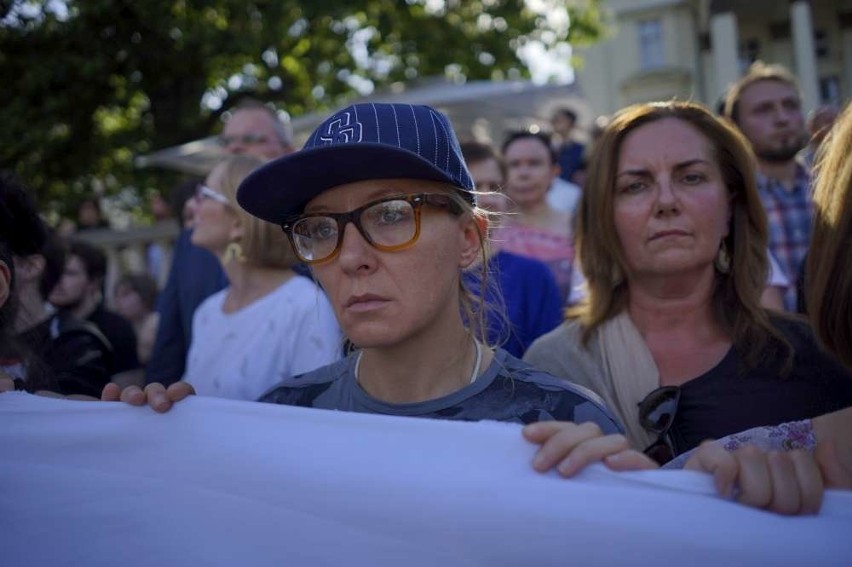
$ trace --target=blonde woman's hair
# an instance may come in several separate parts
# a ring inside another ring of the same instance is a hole
[[[627,265],[615,226],[614,215],[617,170],[621,147],[626,136],[641,126],[665,119],[677,119],[696,129],[707,141],[717,162],[729,194],[731,213],[729,233],[724,242],[731,256],[730,269],[727,273],[716,272],[716,282],[712,300],[714,315],[747,365],[754,366],[772,349],[779,351],[788,369],[792,353],[790,345],[769,321],[768,313],[759,304],[768,276],[767,242],[767,219],[757,191],[755,158],[746,139],[731,125],[714,117],[708,109],[695,103],[673,101],[662,103],[647,103],[627,107],[615,115],[600,137],[595,154],[590,164],[587,186],[578,207],[575,242],[583,272],[587,280],[588,294],[583,302],[568,311],[568,316],[579,317],[584,330],[583,341],[587,343],[600,325],[626,309],[628,296]]]
[[[251,215],[236,204],[236,193],[241,181],[265,162],[257,158],[246,155],[234,155],[223,159],[218,166],[223,169],[222,185],[219,189],[230,201],[243,227],[243,236],[240,243],[247,262],[260,267],[276,269],[288,269],[293,267],[298,261],[287,238],[279,226],[259,219]]]
[[[815,221],[805,272],[805,290],[808,312],[817,337],[829,349],[847,366],[852,367],[852,268],[852,171],[852,160],[849,155],[852,144],[852,104],[841,114],[821,148],[817,161],[814,194]]]

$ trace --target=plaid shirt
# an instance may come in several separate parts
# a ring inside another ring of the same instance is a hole
[[[760,197],[768,218],[769,242],[770,252],[774,255],[790,282],[784,297],[786,309],[796,311],[796,291],[801,267],[807,252],[810,240],[813,214],[813,208],[811,196],[811,176],[809,171],[799,165],[797,169],[795,182],[792,188],[788,190],[778,181],[758,173],[757,182]]]

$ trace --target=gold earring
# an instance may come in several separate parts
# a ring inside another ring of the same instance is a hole
[[[731,259],[726,242],[723,238],[714,263],[717,271],[723,274],[728,274],[731,270]]]
[[[227,264],[234,260],[240,263],[244,263],[246,259],[244,255],[242,247],[239,242],[234,241],[228,244],[224,253],[223,258],[223,263]]]

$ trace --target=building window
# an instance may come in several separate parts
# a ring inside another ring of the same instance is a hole
[[[742,73],[745,73],[752,64],[760,58],[760,43],[757,39],[751,38],[741,42],[739,49],[739,59],[740,69]]]
[[[638,22],[638,33],[640,53],[640,69],[647,70],[662,67],[665,63],[663,31],[662,22],[658,19],[648,20]]]
[[[824,30],[814,30],[814,36],[815,52],[817,59],[823,60],[828,59],[830,53],[828,33]]]

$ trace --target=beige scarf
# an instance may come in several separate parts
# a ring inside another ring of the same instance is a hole
[[[638,404],[651,392],[660,386],[659,372],[645,341],[625,310],[620,314],[600,326],[596,333],[596,338],[601,354],[601,361],[604,379],[609,381],[606,389],[610,394],[614,408],[622,418],[628,440],[633,448],[643,450],[649,446],[656,440],[655,436],[647,431],[640,425]]]

